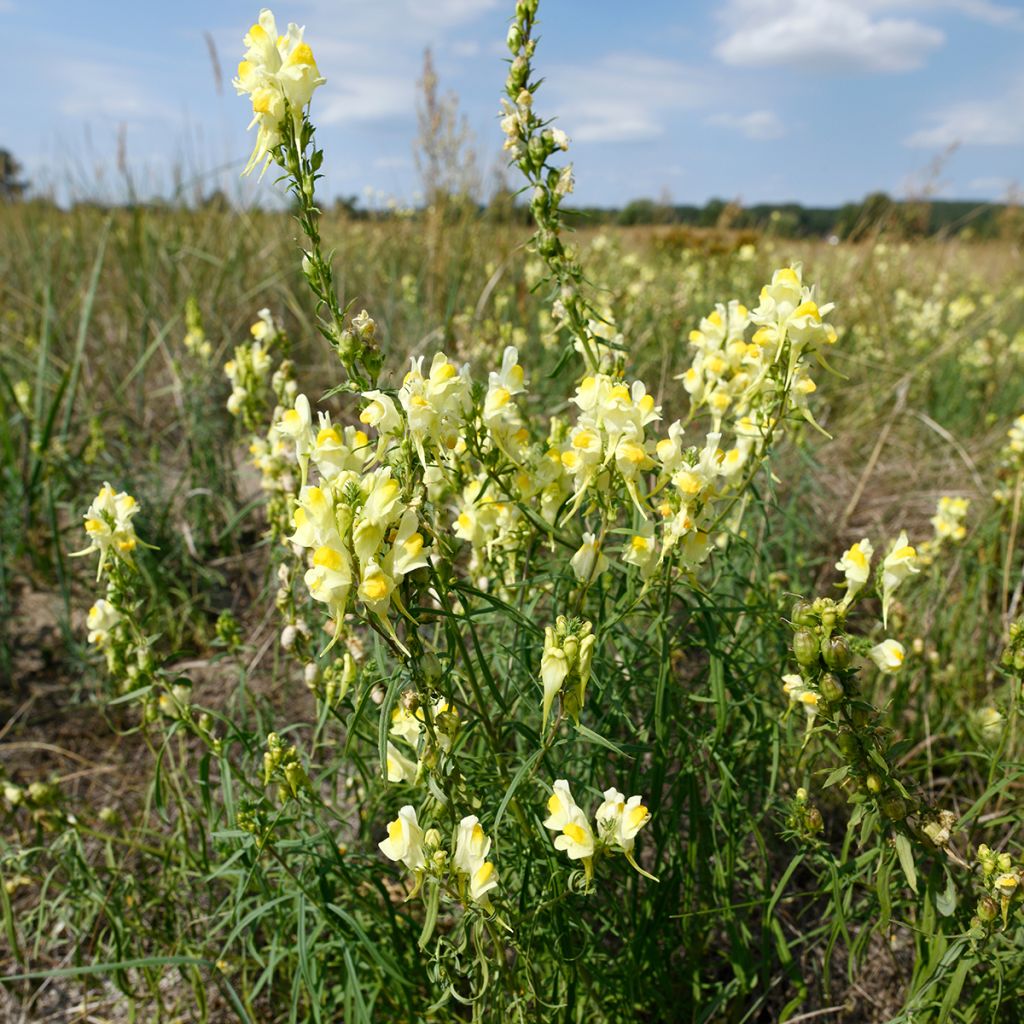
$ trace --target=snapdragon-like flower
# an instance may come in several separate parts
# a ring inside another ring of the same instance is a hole
[[[134,497],[125,492],[115,492],[109,483],[104,483],[97,496],[90,505],[84,516],[84,527],[90,543],[88,547],[73,554],[81,556],[97,551],[100,555],[97,573],[97,580],[101,576],[111,554],[127,562],[131,562],[131,554],[139,543],[131,520],[140,509]]]
[[[651,814],[639,794],[627,798],[614,787],[604,792],[602,804],[598,808],[595,814],[599,837],[610,849],[621,851],[634,869],[654,881],[659,880],[639,866],[634,857],[633,852],[637,834],[651,820]]]
[[[846,580],[846,593],[842,603],[844,607],[849,605],[868,581],[870,574],[870,563],[874,553],[873,548],[869,540],[865,538],[851,546],[842,556],[834,568],[844,573]]]
[[[382,853],[392,861],[403,863],[407,869],[417,874],[421,873],[425,865],[425,857],[423,845],[424,834],[418,823],[416,811],[412,805],[405,805],[400,809],[398,817],[387,824],[387,837],[377,844]],[[419,878],[415,886],[419,887]]]
[[[583,542],[581,546],[573,556],[570,563],[577,580],[585,584],[591,583],[609,568],[609,560],[601,551],[600,544],[594,534],[588,532],[583,534]]]
[[[469,882],[471,898],[486,909],[490,909],[489,894],[499,885],[499,876],[492,861],[487,860],[492,840],[486,836],[476,816],[466,816],[460,822],[456,847],[453,859],[454,866]]]
[[[87,614],[88,642],[103,648],[109,644],[111,631],[118,625],[122,618],[121,613],[107,599],[99,599],[92,606]]]
[[[390,734],[400,738],[414,749],[418,750],[421,737],[427,733],[425,709],[419,705],[413,711],[400,704],[392,710]],[[436,700],[431,707],[431,712],[437,744],[442,751],[449,751],[459,724],[458,710],[446,698],[442,697]]]
[[[905,649],[902,644],[893,639],[886,639],[872,648],[869,655],[881,672],[888,673],[896,673],[902,668],[905,657]]]
[[[426,450],[428,446],[442,454],[453,451],[458,447],[465,419],[470,407],[470,378],[467,365],[458,369],[443,353],[439,352],[434,355],[427,374],[423,374],[423,356],[412,358],[410,371],[406,375],[399,391],[399,401],[405,411],[409,430],[422,463],[427,466]]]
[[[552,793],[547,802],[548,816],[543,823],[546,828],[561,833],[555,837],[554,844],[557,849],[565,852],[570,859],[583,861],[589,879],[592,871],[592,859],[595,849],[595,838],[587,817],[574,801],[567,780],[556,780]]]
[[[624,853],[631,854],[637,833],[650,819],[650,813],[639,795],[632,796],[627,800],[621,792],[613,788],[603,792],[604,800],[595,814],[600,836],[611,846],[621,849]]]
[[[301,124],[304,109],[310,101],[313,93],[325,80],[320,75],[311,49],[303,39],[303,28],[290,23],[285,34],[279,35],[274,17],[270,9],[263,9],[244,39],[246,51],[233,83],[239,95],[246,94],[251,98],[254,116],[249,127],[258,126],[257,140],[244,173],[248,174],[262,161],[264,170],[282,139],[282,127],[286,117],[290,115],[297,129]]]
[[[418,765],[403,755],[392,743],[388,741],[386,749],[386,762],[385,767],[387,780],[394,783],[409,782],[414,781],[418,772]]]
[[[596,833],[583,810],[574,801],[567,780],[562,779],[555,782],[547,803],[548,816],[543,823],[546,828],[559,833],[554,840],[554,846],[573,860],[582,860],[588,882],[592,877],[592,865],[594,854],[601,850],[622,853],[636,870],[654,881],[658,880],[638,865],[633,854],[637,834],[649,821],[651,816],[640,795],[628,798],[614,788],[604,791],[604,798],[595,815]]]
[[[798,674],[790,673],[782,676],[783,688],[792,705],[801,705],[806,712],[808,729],[809,731],[817,714],[820,699],[819,694]]]
[[[916,549],[909,545],[906,532],[902,531],[883,561],[882,572],[883,624],[887,623],[887,615],[893,594],[907,577],[920,572]]]

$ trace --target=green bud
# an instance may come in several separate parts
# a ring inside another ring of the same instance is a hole
[[[876,795],[882,791],[883,787],[883,780],[875,773],[869,773],[865,780],[865,785],[869,792]]]
[[[563,643],[563,650],[570,666],[574,665],[577,660],[579,651],[579,640],[574,636],[569,636]]]
[[[819,644],[817,639],[811,631],[806,629],[800,629],[794,635],[792,645],[794,655],[798,663],[804,666],[810,666],[816,663],[819,655]]]

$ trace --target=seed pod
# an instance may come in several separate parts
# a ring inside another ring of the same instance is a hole
[[[882,809],[884,814],[891,820],[900,820],[906,817],[907,811],[906,802],[899,796],[894,795],[885,799],[882,803]]]
[[[825,672],[818,681],[818,688],[821,695],[825,700],[831,703],[839,702],[844,695],[844,689],[841,681],[838,676],[831,672]]]
[[[984,922],[990,922],[996,919],[999,913],[999,904],[991,897],[987,895],[980,898],[977,908],[977,916]]]
[[[806,825],[808,830],[816,832],[823,829],[823,820],[820,812],[817,808],[813,807],[808,810],[806,817]]]
[[[804,666],[809,666],[816,663],[819,655],[819,644],[817,638],[810,630],[800,629],[794,634],[792,646],[794,655],[798,663]]]
[[[877,794],[881,792],[883,787],[883,781],[876,773],[869,773],[865,780],[865,784],[868,791],[874,794]]]
[[[852,760],[860,754],[859,745],[855,736],[852,732],[846,731],[838,733],[837,741],[837,745],[840,751],[847,760]]]
[[[833,636],[825,640],[822,644],[822,657],[829,668],[842,671],[849,667],[851,659],[851,652],[849,644],[844,636]]]
[[[814,616],[811,603],[801,599],[794,603],[791,613],[791,620],[795,625],[802,626],[812,626],[814,623]]]

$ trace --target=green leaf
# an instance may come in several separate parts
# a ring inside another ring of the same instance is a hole
[[[944,869],[946,875],[947,883],[945,888],[942,892],[935,894],[935,904],[936,908],[941,915],[945,917],[950,917],[955,911],[957,904],[957,892],[953,879],[948,870]]]
[[[440,886],[437,882],[427,883],[429,894],[425,902],[426,909],[423,926],[418,941],[418,945],[421,950],[425,950],[433,933],[438,915],[440,899]]]
[[[918,893],[917,874],[910,842],[906,835],[898,834],[895,838],[895,845],[898,858],[909,885],[914,893]]]
[[[576,727],[578,733],[585,738],[620,755],[629,756],[623,749],[582,724],[578,724]]]

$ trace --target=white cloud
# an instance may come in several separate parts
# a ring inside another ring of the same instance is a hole
[[[884,10],[892,4],[860,0],[728,0],[719,16],[727,34],[715,48],[716,55],[727,64],[746,66],[784,66],[809,71],[898,72],[912,70],[922,65],[928,53],[942,45],[946,36],[937,28],[910,18],[885,16]]]
[[[999,96],[983,100],[975,100],[956,103],[929,116],[930,124],[914,133],[905,140],[906,145],[917,148],[941,148],[955,145],[972,146],[1024,146],[1024,79],[1019,79],[1011,88]]]
[[[578,141],[618,142],[648,140],[665,134],[665,116],[673,111],[702,106],[708,94],[693,71],[674,61],[632,53],[612,53],[586,65],[550,67],[547,81],[552,87],[547,104],[559,113],[559,125]]]
[[[87,118],[108,118],[116,120],[167,118],[172,114],[170,107],[145,91],[143,84],[144,76],[140,70],[108,61],[76,59],[62,59],[55,64],[55,73],[63,88],[57,104],[59,112],[70,117]]]
[[[708,123],[723,126],[738,131],[748,139],[762,141],[782,138],[786,133],[785,126],[777,114],[770,110],[756,110],[745,114],[722,113],[708,117]]]
[[[390,118],[410,116],[415,108],[416,83],[414,74],[394,75],[362,71],[351,68],[343,75],[334,76],[330,81],[332,89],[324,96],[317,113],[317,121],[326,125],[384,120]]]

